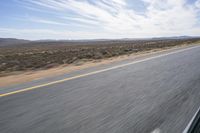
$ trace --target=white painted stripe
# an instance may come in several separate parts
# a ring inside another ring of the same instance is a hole
[[[192,118],[187,126],[183,132],[184,133],[188,133],[189,130],[195,118],[200,110],[200,106],[197,111]]]

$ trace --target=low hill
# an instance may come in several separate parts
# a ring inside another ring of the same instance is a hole
[[[6,46],[19,45],[27,43],[31,42],[28,40],[19,39],[11,38],[0,38],[0,46]]]

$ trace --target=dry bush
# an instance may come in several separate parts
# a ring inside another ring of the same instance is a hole
[[[53,43],[42,42],[19,46],[0,47],[0,73],[8,73],[14,71],[34,70],[43,69],[54,67],[58,65],[65,64],[70,64],[77,61],[87,59],[100,59],[112,57],[121,55],[130,54],[136,52],[149,50],[157,48],[162,48],[180,45],[185,44],[197,43],[200,39],[184,39],[178,40],[172,39],[170,40],[124,40],[102,41],[80,42],[66,42],[61,43],[57,42]]]

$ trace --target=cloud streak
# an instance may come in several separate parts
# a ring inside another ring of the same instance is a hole
[[[76,31],[73,31],[74,38],[85,38],[86,33],[90,35],[95,38],[103,38],[102,34],[107,35],[107,38],[120,37],[118,38],[131,37],[148,37],[163,36],[186,35],[199,35],[200,33],[199,20],[198,16],[200,5],[200,1],[198,0],[192,4],[187,4],[187,0],[140,0],[144,3],[145,7],[144,11],[142,13],[136,10],[127,7],[130,3],[125,0],[103,0],[89,1],[85,0],[81,1],[75,0],[28,0],[23,0],[21,3],[26,6],[31,5],[30,8],[34,8],[38,10],[42,10],[54,12],[61,14],[56,21],[54,21],[43,19],[28,19],[31,21],[38,23],[42,23],[55,25],[66,26],[66,32],[72,32],[67,30],[70,26],[69,21],[73,24],[78,24],[89,27],[97,27],[93,30],[87,31],[80,29]],[[75,27],[77,25],[72,25]]]

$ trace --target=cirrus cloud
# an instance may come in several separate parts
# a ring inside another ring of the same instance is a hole
[[[171,36],[186,35],[200,35],[200,20],[198,16],[200,4],[199,0],[191,4],[187,4],[187,0],[139,0],[145,5],[142,12],[130,8],[129,5],[134,4],[129,1],[125,0],[97,0],[93,1],[83,0],[84,1],[76,0],[28,0],[17,1],[23,5],[31,9],[35,9],[40,11],[44,10],[46,14],[48,11],[53,15],[57,17],[57,19],[53,21],[37,16],[37,20],[33,19],[27,19],[37,23],[43,23],[55,25],[59,26],[65,26],[65,33],[72,32],[70,29],[77,28],[76,24],[80,26],[81,25],[86,28],[80,28],[73,31],[73,35],[71,38],[112,38],[124,38],[131,37],[129,38],[146,37]],[[87,27],[93,27],[91,31],[91,29],[87,31]],[[91,37],[85,36],[85,34],[91,35]],[[71,24],[67,23],[71,21]]]

